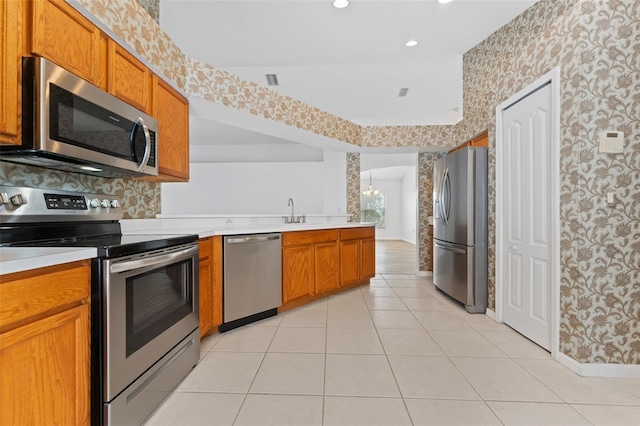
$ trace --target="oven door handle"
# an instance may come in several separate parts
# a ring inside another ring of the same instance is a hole
[[[187,259],[198,253],[198,246],[196,246],[170,253],[161,255],[110,264],[110,273],[119,273],[139,269],[150,266],[160,266],[169,263],[173,263],[178,260]]]

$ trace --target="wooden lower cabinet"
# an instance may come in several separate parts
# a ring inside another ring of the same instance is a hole
[[[88,260],[58,266],[0,276],[0,424],[41,424],[90,425],[90,264]]]
[[[283,305],[299,299],[327,292],[339,287],[339,230],[335,229],[327,230],[285,232],[282,239],[283,249],[282,253]]]
[[[373,278],[376,274],[375,269],[375,238],[368,238],[361,240],[361,279],[369,279]]]
[[[344,285],[352,284],[358,282],[360,278],[360,244],[359,240],[351,240],[349,241],[341,241],[341,284]]]
[[[287,232],[283,233],[283,248],[282,252],[283,302],[286,309],[305,303],[323,295],[338,291],[342,286],[357,285],[365,282],[375,275],[375,227],[351,228]]]
[[[314,270],[314,245],[305,245],[303,246],[288,247],[283,248],[282,256],[283,304],[285,304],[314,294],[315,277]]]
[[[315,279],[315,293],[322,293],[336,289],[340,287],[340,271],[339,267],[340,263],[340,250],[338,240],[326,243],[316,244],[314,252],[315,256],[314,281]]]
[[[217,327],[222,323],[222,239],[219,235],[214,237],[204,238],[199,240],[199,314],[200,338],[211,332],[217,331]]]
[[[199,315],[200,337],[202,337],[213,328],[213,290],[212,281],[213,277],[212,258],[212,246],[210,238],[199,239]]]
[[[375,276],[375,227],[359,227],[357,228],[346,228],[341,230],[341,285],[347,285],[367,280]]]

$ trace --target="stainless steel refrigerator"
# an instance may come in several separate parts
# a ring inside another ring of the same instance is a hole
[[[485,313],[487,306],[487,281],[488,277],[487,244],[487,178],[488,174],[487,159],[487,149],[482,147],[473,148],[467,147],[448,154],[436,162],[434,169],[433,211],[434,221],[434,262],[433,281],[437,288],[464,304],[467,311],[471,313]]]

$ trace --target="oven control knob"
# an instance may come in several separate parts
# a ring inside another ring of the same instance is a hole
[[[89,202],[90,207],[96,208],[100,206],[100,203],[98,199],[96,198],[92,199]]]
[[[16,194],[10,198],[11,203],[15,206],[20,206],[26,204],[27,204],[27,199],[21,194]]]
[[[110,205],[109,200],[105,199],[103,199],[100,204],[102,208],[106,208],[110,207]]]
[[[0,193],[0,205],[8,204],[10,203],[10,199],[7,193]]]
[[[116,208],[120,207],[120,205],[118,201],[119,200],[111,200],[110,205],[112,208]]]

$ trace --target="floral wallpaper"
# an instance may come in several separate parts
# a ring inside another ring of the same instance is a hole
[[[360,126],[349,121],[255,83],[244,80],[226,71],[219,69],[195,59],[190,59],[187,63],[188,72],[185,90],[190,94],[229,107],[245,111],[251,114],[261,116],[267,119],[278,121],[297,128],[356,145],[360,144]]]
[[[489,307],[495,306],[495,106],[556,66],[561,67],[560,156],[561,197],[560,204],[561,285],[560,351],[579,362],[640,364],[640,114],[640,41],[637,36],[640,25],[640,9],[634,0],[569,0],[563,1],[541,0],[520,16],[464,55],[464,120],[453,128],[451,135],[456,141],[463,141],[484,128],[489,128]],[[626,141],[624,154],[611,155],[598,153],[598,134],[605,129],[624,131]],[[614,207],[607,207],[605,196],[607,191],[615,191],[618,201]]]
[[[360,222],[360,203],[361,199],[360,194],[360,153],[347,153],[346,157],[347,201],[347,213],[351,215],[351,221]]]
[[[452,137],[452,132],[455,126],[369,126],[361,128],[361,145],[363,148],[370,147],[431,147],[435,146],[440,147],[449,147],[453,148],[459,144],[456,139]]]
[[[432,271],[432,258],[433,254],[432,235],[428,221],[428,217],[433,215],[433,185],[434,165],[437,159],[442,157],[445,153],[429,152],[423,152],[418,154],[418,257],[419,261],[418,268],[419,271]]]
[[[153,217],[160,212],[160,184],[132,178],[105,178],[75,173],[66,172],[7,162],[0,162],[0,185],[19,186],[54,189],[82,192],[89,192],[101,194],[117,195],[120,199],[125,218],[146,218]]]

